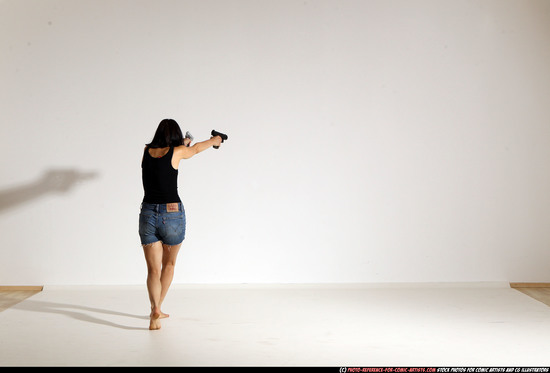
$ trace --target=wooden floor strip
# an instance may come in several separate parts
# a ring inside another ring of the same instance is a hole
[[[515,290],[517,290],[549,306],[550,306],[550,288],[515,288]]]
[[[550,288],[550,283],[510,283],[510,287],[515,288]]]
[[[1,312],[36,294],[43,290],[43,286],[0,286],[0,312]]]
[[[0,291],[41,291],[43,290],[43,286],[1,286],[0,284]]]

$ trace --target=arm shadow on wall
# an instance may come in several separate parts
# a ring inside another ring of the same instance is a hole
[[[76,187],[83,182],[97,178],[98,174],[95,172],[84,172],[74,169],[51,169],[45,171],[43,175],[38,179],[32,182],[8,188],[0,191],[0,214],[8,211],[21,205],[32,202],[42,197],[52,194],[65,194]]]

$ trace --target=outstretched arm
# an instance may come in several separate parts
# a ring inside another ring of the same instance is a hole
[[[220,136],[215,136],[208,140],[196,143],[192,146],[188,147],[184,145],[179,146],[174,149],[174,155],[180,159],[187,159],[213,146],[220,146],[222,139]]]

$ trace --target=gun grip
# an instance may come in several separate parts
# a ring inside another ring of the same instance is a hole
[[[213,137],[216,136],[220,136],[222,139],[222,143],[229,138],[228,137],[226,134],[224,134],[219,132],[215,130],[212,130],[211,134]],[[212,146],[216,149],[219,149],[219,146]]]

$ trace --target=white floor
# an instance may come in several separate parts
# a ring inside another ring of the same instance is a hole
[[[163,321],[160,331],[148,331],[148,300],[145,286],[65,287],[45,287],[44,291],[0,313],[0,366],[339,366],[550,366],[550,307],[508,287],[452,286],[436,286],[378,287],[353,285],[254,285],[215,286],[211,285],[173,285],[163,308],[171,317]]]

